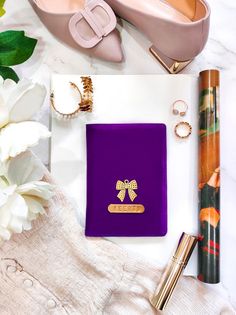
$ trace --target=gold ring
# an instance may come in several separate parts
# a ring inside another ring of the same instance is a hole
[[[192,133],[192,126],[187,122],[184,121],[179,123],[175,126],[175,134],[178,138],[183,139],[185,139],[189,137]]]
[[[186,102],[180,99],[178,100],[176,100],[172,105],[173,110],[172,111],[174,115],[180,115],[181,117],[185,116],[187,111],[188,111],[188,106]]]

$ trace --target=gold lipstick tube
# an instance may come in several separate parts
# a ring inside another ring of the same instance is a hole
[[[158,310],[164,310],[176,286],[181,275],[189,260],[198,240],[197,236],[188,235],[190,234],[183,233],[179,241],[179,243],[174,255],[168,264],[166,268],[158,286],[156,292],[150,301],[154,308]]]

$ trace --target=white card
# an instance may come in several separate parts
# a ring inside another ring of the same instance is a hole
[[[197,154],[198,144],[198,77],[187,75],[101,75],[91,76],[94,84],[94,113],[81,114],[78,118],[68,121],[59,121],[55,118],[52,119],[51,171],[53,176],[74,202],[78,211],[79,223],[84,226],[86,211],[86,142],[85,127],[86,123],[163,123],[167,124],[168,174],[168,234],[163,238],[112,238],[111,240],[125,248],[146,257],[146,259],[154,261],[162,267],[166,264],[176,247],[182,232],[198,234],[198,168],[198,158]],[[76,96],[71,92],[69,82],[74,82],[82,88],[80,76],[70,75],[52,75],[52,90],[55,96],[55,103],[66,109],[74,108],[77,101]],[[177,139],[174,133],[174,127],[178,122],[183,120],[189,122],[193,128],[192,135],[186,140]],[[189,108],[185,117],[174,116],[172,112],[172,103],[180,99],[184,100],[188,104]],[[197,250],[195,250],[184,274],[197,275]]]

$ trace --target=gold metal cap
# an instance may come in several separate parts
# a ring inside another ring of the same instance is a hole
[[[211,87],[216,87],[220,85],[220,73],[219,71],[215,69],[210,69],[212,70],[207,70],[200,72],[200,89],[202,90],[207,89]]]
[[[174,255],[167,266],[161,279],[156,291],[156,294],[152,297],[150,301],[153,306],[158,310],[163,310],[167,304],[173,292],[174,288],[175,288],[182,273],[189,260],[198,240],[197,236],[188,235],[190,234],[183,233],[179,241],[178,246],[176,250]]]
[[[179,243],[175,253],[172,260],[179,264],[183,264],[185,268],[191,256],[197,242],[198,238],[195,236],[190,235],[185,233],[183,233],[179,241]]]

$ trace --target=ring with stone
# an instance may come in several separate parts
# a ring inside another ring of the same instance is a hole
[[[176,100],[173,104],[172,106],[173,110],[172,110],[174,115],[180,115],[181,117],[185,116],[188,109],[188,106],[186,102],[182,100]]]

